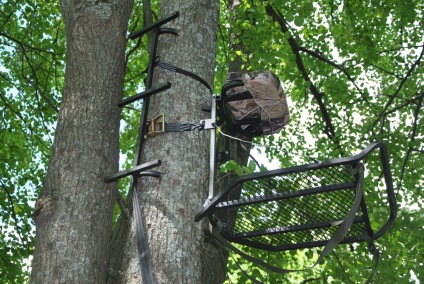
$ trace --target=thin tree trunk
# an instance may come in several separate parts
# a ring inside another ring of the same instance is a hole
[[[67,56],[65,85],[52,154],[44,186],[36,207],[34,217],[36,224],[36,246],[32,268],[31,283],[105,283],[107,272],[113,209],[116,184],[105,185],[102,178],[118,171],[120,109],[116,106],[123,93],[125,40],[129,15],[134,1],[123,0],[109,1],[82,1],[62,0],[61,4],[67,35]]]

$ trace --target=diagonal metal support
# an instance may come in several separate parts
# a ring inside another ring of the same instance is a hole
[[[104,182],[106,183],[110,183],[118,180],[124,177],[130,176],[131,175],[136,176],[142,175],[142,172],[146,171],[155,167],[157,167],[161,165],[161,161],[159,160],[155,160],[150,162],[135,166],[128,170],[122,171],[104,178]]]
[[[176,12],[166,17],[161,19],[150,25],[142,29],[131,34],[129,35],[130,39],[135,39],[161,26],[166,23],[170,22],[171,21],[179,16],[179,12]]]
[[[117,105],[121,108],[129,104],[138,100],[143,99],[147,97],[158,93],[168,89],[171,87],[171,83],[170,82],[166,82],[168,83],[161,84],[155,87],[149,89],[138,94],[120,101]]]

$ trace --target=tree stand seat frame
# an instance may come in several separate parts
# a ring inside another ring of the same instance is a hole
[[[207,215],[210,222],[220,235],[228,241],[270,251],[280,251],[321,246],[327,245],[343,222],[350,222],[337,243],[370,242],[382,236],[388,229],[396,217],[396,205],[386,146],[380,142],[374,142],[357,155],[320,162],[246,175],[238,178],[227,187],[205,203],[202,209],[195,217],[195,221],[199,221]],[[372,229],[365,200],[367,198],[362,194],[364,167],[362,163],[375,149],[379,149],[382,173],[385,181],[386,202],[390,212],[386,222],[376,233]],[[355,201],[358,208],[353,208]],[[351,217],[347,216],[351,210]]]

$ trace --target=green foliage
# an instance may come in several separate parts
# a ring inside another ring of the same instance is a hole
[[[53,138],[54,127],[60,102],[65,62],[65,49],[64,28],[60,15],[59,2],[45,1],[37,4],[32,1],[1,1],[2,11],[0,15],[0,172],[0,278],[3,283],[24,283],[28,281],[30,266],[30,258],[33,252],[34,225],[31,216],[34,211],[34,204],[45,174]]]
[[[223,173],[234,173],[240,176],[247,174],[254,173],[257,167],[254,161],[249,161],[249,163],[247,166],[241,165],[235,161],[231,160],[221,165],[220,170]]]
[[[228,46],[231,32],[237,35],[237,40],[243,43],[248,53],[243,55],[242,50],[229,51],[227,57],[218,53],[218,74],[226,74],[224,69],[220,72],[219,68],[238,56],[252,70],[269,69],[279,76],[289,99],[291,122],[278,136],[259,138],[255,142],[272,146],[261,150],[269,159],[278,160],[283,167],[354,154],[371,142],[377,140],[385,142],[389,149],[391,167],[400,215],[392,229],[376,243],[383,254],[375,279],[379,283],[416,283],[423,279],[422,255],[418,254],[423,243],[417,228],[422,228],[422,211],[414,208],[421,208],[423,203],[424,150],[423,146],[424,128],[422,123],[423,107],[423,70],[422,66],[424,29],[423,1],[291,1],[273,0],[269,1],[245,1],[236,7],[236,13],[230,11],[223,0],[220,27],[222,31],[218,51],[225,50]],[[365,281],[371,273],[372,262],[364,244],[351,246],[339,246],[334,255],[326,257],[325,263],[309,272],[300,272],[293,275],[267,277],[263,270],[258,271],[243,263],[242,268],[262,281],[269,283],[301,283],[305,281],[320,283],[360,283]],[[381,168],[375,167],[368,175],[366,187],[367,201],[373,228],[378,228],[387,220],[388,212],[384,204],[385,196],[381,176]],[[230,283],[244,283],[249,281],[230,257],[229,266]],[[231,161],[223,166],[224,170],[231,170],[238,174],[246,174],[245,169]],[[275,265],[288,268],[290,258],[286,255],[271,261]],[[295,256],[294,267],[299,267],[303,260],[301,252],[292,252]],[[262,253],[245,247],[254,255]],[[369,160],[370,166],[376,163],[374,157]]]

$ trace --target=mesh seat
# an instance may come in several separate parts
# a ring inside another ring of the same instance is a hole
[[[362,163],[374,149],[380,149],[379,163],[369,163],[380,166],[384,176],[387,199],[384,203],[390,212],[386,223],[375,233],[371,225],[365,200],[367,196],[363,196],[352,225],[341,243],[348,243],[365,241],[366,236],[376,239],[382,235],[390,226],[396,216],[396,207],[388,161],[386,148],[384,144],[376,142],[372,144],[355,156],[327,161],[241,176],[207,203],[195,217],[197,222],[207,215],[211,223],[222,227],[220,234],[229,241],[271,251],[279,251],[320,246],[324,246],[333,235],[352,207],[356,194],[356,189],[362,181],[359,176],[359,172],[352,174],[351,169],[358,168],[364,170]]]

